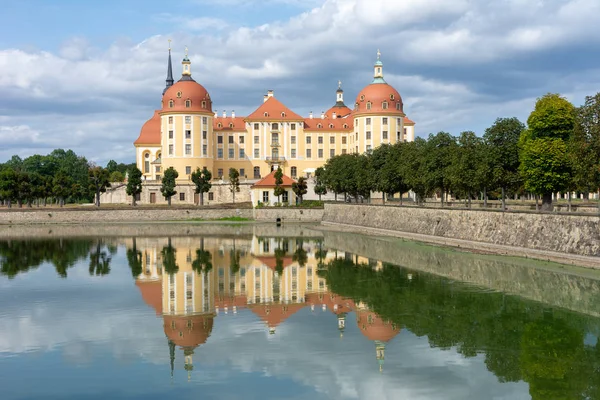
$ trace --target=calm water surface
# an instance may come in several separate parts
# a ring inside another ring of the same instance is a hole
[[[116,228],[114,235],[69,237],[49,231],[45,238],[0,238],[0,397],[4,399],[162,399],[171,398],[242,399],[600,399],[600,286],[595,276],[570,275],[550,265],[496,257],[460,253],[396,240],[335,233],[323,233],[304,227],[276,227],[264,226],[177,228],[159,226],[126,233]]]

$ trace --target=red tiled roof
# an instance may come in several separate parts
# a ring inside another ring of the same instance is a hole
[[[334,112],[338,118],[347,116],[351,114],[352,110],[346,106],[338,106],[336,105],[331,108],[325,113],[327,117],[332,117]]]
[[[249,306],[249,307],[255,314],[271,328],[275,328],[292,315],[306,306],[305,302],[300,304],[270,304],[266,305],[264,304]]]
[[[150,281],[136,280],[136,285],[139,289],[141,293],[143,299],[146,304],[152,307],[155,311],[156,315],[162,315],[162,284],[160,280]]]
[[[218,117],[213,119],[213,131],[219,131],[246,132],[246,126],[244,120],[246,119],[243,117],[237,117],[233,118],[229,117],[224,118],[222,117]]]
[[[246,118],[246,120],[265,121],[300,121],[304,118],[295,113],[274,97],[271,96],[256,110]]]
[[[159,114],[160,110],[156,110],[153,116],[149,120],[145,122],[141,129],[140,134],[138,138],[134,143],[134,145],[160,145],[161,141],[161,118]]]
[[[275,270],[277,265],[276,264],[277,260],[276,257],[272,256],[265,256],[263,257],[256,257],[258,260],[266,266],[273,270]],[[282,259],[283,263],[283,267],[284,269],[291,265],[293,262],[293,258],[288,256],[289,257],[283,257]]]
[[[353,118],[334,118],[323,118],[309,118],[304,120],[304,130],[308,132],[312,131],[325,132],[336,132],[343,131],[352,132],[353,128]]]
[[[165,113],[174,112],[203,112],[212,113],[212,101],[206,89],[194,80],[180,80],[166,90],[162,99],[162,108],[161,112]],[[191,101],[190,107],[186,107],[186,103],[187,99]],[[173,101],[173,107],[168,106],[170,101]]]
[[[376,83],[366,86],[358,95],[355,102],[358,106],[354,110],[354,114],[361,114],[394,115],[403,114],[403,104],[402,99],[398,91],[390,85],[386,83]],[[387,109],[382,108],[385,101],[387,104]],[[367,103],[371,103],[371,109],[367,108]],[[397,105],[399,105],[399,110],[397,109]]]
[[[259,181],[254,184],[251,188],[261,187],[268,188],[272,188],[276,187],[274,175],[276,171],[274,171]],[[282,178],[283,182],[281,185],[283,187],[291,187],[295,181],[291,178],[284,174]]]
[[[195,348],[205,343],[212,331],[214,319],[213,314],[206,314],[204,315],[176,316],[163,315],[163,325],[164,331],[167,337],[178,346],[182,348]]]
[[[407,117],[404,117],[404,124],[413,125],[415,125],[415,122],[411,120]]]

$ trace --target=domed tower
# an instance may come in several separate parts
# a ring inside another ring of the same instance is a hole
[[[196,169],[205,167],[212,171],[213,167],[213,120],[212,101],[206,89],[192,78],[191,63],[186,49],[185,56],[182,61],[182,75],[179,81],[171,85],[167,77],[167,86],[162,98],[160,114],[161,122],[161,143],[162,155],[161,160],[163,173],[169,167],[175,168],[179,174],[178,181],[190,181],[191,175]]]
[[[355,131],[350,140],[354,152],[359,153],[370,151],[382,144],[393,144],[404,139],[404,119],[403,102],[399,92],[385,81],[383,71],[383,64],[381,60],[381,54],[378,50],[377,59],[374,66],[374,78],[371,84],[367,86],[358,94],[352,114]]]
[[[351,114],[352,110],[345,105],[344,100],[344,92],[342,88],[342,82],[338,80],[338,88],[336,92],[336,101],[335,105],[328,110],[324,115],[328,118],[338,118],[345,117]]]
[[[393,323],[384,320],[377,314],[370,310],[363,304],[359,304],[356,314],[357,319],[357,323],[361,332],[367,338],[375,344],[375,352],[380,372],[381,370],[382,372],[385,359],[385,350],[387,343],[391,340],[400,332],[400,328]]]

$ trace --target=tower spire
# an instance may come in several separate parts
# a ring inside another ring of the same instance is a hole
[[[181,80],[193,80],[191,77],[191,62],[188,56],[188,48],[186,45],[185,50],[185,55],[182,61],[182,68],[183,66],[182,76]]]
[[[344,103],[344,98],[343,94],[344,92],[342,88],[342,81],[340,80],[338,80],[338,88],[336,92],[336,107],[346,107]]]
[[[372,83],[386,83],[383,77],[383,64],[381,60],[381,53],[379,49],[378,48],[377,55],[377,61],[375,62],[374,69],[374,79]]]
[[[167,41],[169,42],[168,57],[168,66],[166,82],[166,86],[163,92],[163,94],[165,93],[168,88],[172,86],[174,82],[172,70],[171,49],[171,38]]]

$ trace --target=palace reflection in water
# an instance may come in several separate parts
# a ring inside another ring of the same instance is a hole
[[[166,224],[156,234],[156,226],[137,227],[119,235],[70,237],[53,229],[56,238],[0,239],[0,382],[4,398],[150,398],[203,395],[207,398],[240,397],[241,390],[247,398],[368,399],[422,398],[427,399],[600,399],[600,280],[597,275],[565,274],[565,269],[519,259],[460,253],[396,240],[299,228],[243,225],[235,227]]]
[[[186,238],[152,239],[135,239],[135,244],[131,241],[126,244],[139,252],[142,271],[135,280],[144,300],[164,320],[164,329],[170,348],[170,354],[174,357],[174,346],[179,346],[185,353],[185,368],[189,373],[193,368],[194,350],[206,342],[219,318],[229,315],[234,316],[242,309],[249,309],[262,321],[270,334],[276,334],[277,328],[296,312],[307,306],[313,312],[331,312],[337,316],[337,326],[342,338],[346,325],[347,313],[354,312],[356,316],[356,323],[363,335],[374,343],[374,357],[382,371],[384,363],[386,343],[393,339],[400,331],[399,327],[389,321],[384,321],[364,303],[340,296],[328,290],[325,277],[322,273],[332,260],[343,257],[370,265],[376,270],[381,269],[383,263],[340,252],[332,252],[324,249],[322,240],[311,241],[300,238],[264,238],[254,237],[250,240],[226,238],[204,238],[192,240]]]

